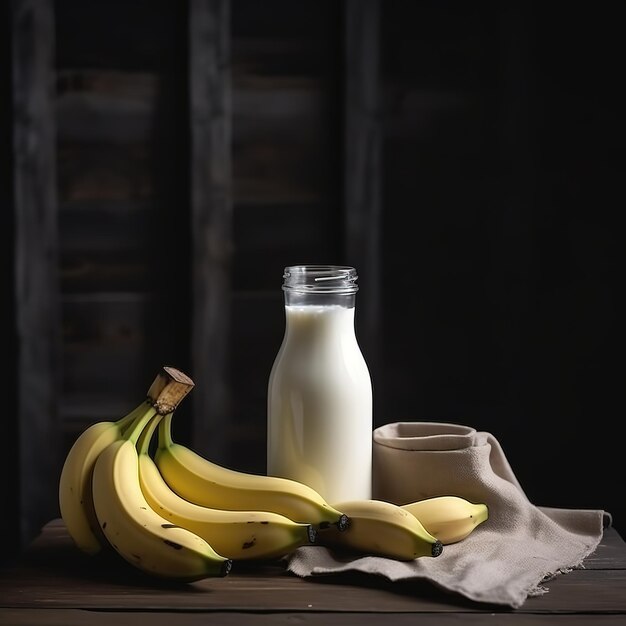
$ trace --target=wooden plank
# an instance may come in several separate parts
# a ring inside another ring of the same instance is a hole
[[[498,114],[496,97],[492,93],[469,92],[450,90],[446,91],[426,88],[418,84],[396,83],[387,82],[385,86],[384,107],[386,114],[385,141],[409,142],[416,156],[425,150],[442,159],[449,155],[459,159],[464,159],[466,165],[474,165],[473,160],[482,153],[487,158],[495,146],[492,130],[493,120]],[[421,150],[416,150],[418,141]]]
[[[19,443],[20,519],[21,541],[26,542],[33,537],[46,519],[57,510],[56,459],[56,400],[59,387],[59,321],[57,260],[58,236],[57,232],[54,97],[54,56],[55,36],[53,0],[14,0],[12,6],[13,64],[14,150],[16,304],[18,332]]]
[[[228,577],[201,581],[182,586],[148,578],[117,557],[115,553],[94,558],[82,554],[75,548],[60,519],[49,523],[18,564],[3,571],[0,577],[0,606],[7,608],[77,608],[113,611],[138,610],[188,612],[244,612],[347,613],[363,612],[389,615],[398,614],[461,613],[465,614],[510,613],[510,608],[468,601],[462,596],[438,589],[427,581],[390,582],[379,576],[350,574],[302,579],[286,572],[280,563],[238,563]],[[609,562],[606,569],[578,570],[560,576],[546,584],[550,593],[528,599],[515,613],[538,614],[613,613],[626,615],[626,569],[613,569]],[[615,548],[617,559],[624,558],[624,543],[614,529],[609,528],[601,544]]]
[[[585,559],[584,563],[585,569],[626,569],[626,543],[616,528],[612,527],[604,528],[604,535],[602,540],[595,552]]]
[[[345,4],[345,99],[344,172],[345,234],[345,262],[357,268],[360,290],[357,296],[356,330],[359,343],[369,366],[374,387],[374,416],[379,413],[376,407],[382,407],[382,373],[379,363],[379,346],[381,307],[381,190],[382,163],[381,158],[381,127],[379,111],[379,24],[380,8],[378,0],[347,0]]]
[[[458,6],[458,10],[451,11],[442,3],[427,3],[410,0],[397,0],[392,3],[385,3],[381,26],[384,50],[384,73],[386,78],[414,81],[418,79],[422,86],[465,91],[492,89],[498,84],[493,76],[501,67],[501,42],[494,36],[501,16],[501,11],[515,4],[522,5],[527,3],[508,3],[504,5],[493,3],[464,3]]]
[[[112,143],[83,141],[77,142],[59,142],[58,151],[58,189],[59,201],[63,203],[101,201],[118,202],[137,201],[145,203],[146,199],[155,197],[155,181],[152,175],[153,155],[150,143]]]
[[[184,12],[176,10],[184,4],[167,0],[134,0],[130,2],[112,2],[108,0],[65,0],[56,3],[58,40],[57,55],[59,67],[78,70],[116,70],[136,72],[160,71],[172,61],[172,50],[176,45],[181,29]]]
[[[60,260],[61,270],[61,282],[63,291],[70,293],[108,292],[113,291],[140,292],[145,289],[150,277],[154,275],[147,261],[153,260],[138,251],[127,251],[115,252],[111,250],[100,252],[66,253],[62,254]]]
[[[152,626],[206,626],[209,622],[227,626],[238,626],[243,623],[252,626],[291,626],[295,624],[306,626],[380,626],[382,617],[378,614],[358,613],[313,613],[273,612],[266,614],[247,613],[243,607],[235,612],[196,613],[127,611],[89,611],[73,609],[0,609],[0,622],[17,626],[84,626],[87,622],[91,626],[109,626],[113,623],[119,626],[145,626],[148,622]],[[554,615],[538,617],[532,614],[513,614],[499,613],[488,620],[484,614],[465,614],[460,612],[448,614],[443,613],[425,614],[419,616],[419,626],[482,626],[486,623],[494,622],[501,626],[536,626],[540,624],[552,626],[590,626],[590,615]],[[416,615],[408,613],[385,614],[385,624],[392,626],[415,626]],[[594,626],[624,626],[624,615],[596,615],[591,618]]]
[[[317,141],[297,141],[297,137],[292,136],[286,141],[285,136],[263,129],[264,137],[257,137],[253,140],[248,137],[243,141],[238,141],[233,147],[233,155],[236,165],[234,175],[235,182],[234,199],[236,203],[248,206],[261,205],[278,205],[312,203],[321,204],[326,201],[324,213],[329,214],[327,195],[329,177],[327,153],[331,149]],[[324,125],[317,122],[311,123],[307,120],[306,125],[320,132]]]
[[[116,94],[112,96],[79,92],[69,92],[59,97],[57,104],[57,134],[62,141],[79,141],[108,142],[121,144],[147,142],[151,139],[155,104],[157,99],[153,94],[147,94],[146,100],[123,98]]]
[[[301,204],[292,202],[287,204],[274,203],[236,206],[233,223],[233,239],[237,252],[233,260],[233,288],[237,291],[263,290],[283,298],[281,287],[283,270],[285,265],[312,261],[316,259],[332,259],[340,245],[340,235],[337,231],[336,216],[324,203]],[[283,325],[282,308],[278,322]]]
[[[230,412],[229,384],[227,366],[229,349],[230,271],[232,252],[232,186],[231,141],[230,27],[230,0],[191,0],[189,10],[189,72],[190,94],[191,160],[192,304],[191,375],[197,385],[191,397],[193,422],[191,438],[195,449],[219,462],[228,458],[228,446],[223,434]]]
[[[15,305],[15,229],[16,213],[14,209],[14,167],[12,87],[12,7],[10,1],[0,4],[0,73],[3,77],[0,83],[0,93],[6,106],[0,107],[0,162],[4,165],[0,170],[0,201],[4,209],[0,214],[0,283],[3,287],[3,304],[1,316],[3,354],[8,366],[4,381],[4,406],[6,416],[17,416],[19,371],[16,366],[18,351],[17,326],[17,313]],[[4,479],[2,491],[5,510],[13,513],[0,517],[0,536],[19,538],[19,481]],[[15,473],[18,454],[18,445],[8,446],[0,459],[0,475],[8,477]],[[20,425],[19,419],[4,418],[3,435],[6,441],[17,442]],[[7,562],[16,556],[21,546],[19,540],[7,542],[6,549],[0,553],[0,563]]]
[[[142,209],[135,207],[131,210],[122,211],[116,209],[117,202],[112,202],[113,207],[110,211],[106,206],[88,211],[64,208],[59,211],[60,233],[59,246],[62,252],[105,252],[112,256],[116,255],[120,251],[134,250],[139,251],[146,257],[150,257],[154,244],[149,238],[145,237],[146,227],[154,216],[154,211],[148,208]]]
[[[230,461],[230,466],[235,469],[262,474],[266,473],[267,386],[272,365],[280,347],[284,332],[284,310],[283,293],[280,287],[283,267],[279,265],[274,274],[274,287],[265,291],[253,292],[238,291],[233,294],[231,319],[233,330],[231,344],[232,348],[231,375],[233,395],[232,406],[232,419],[228,429],[228,438],[236,452]],[[260,255],[250,265],[262,265]],[[250,346],[254,346],[254,358],[250,354]],[[266,258],[262,263],[267,264],[272,260]]]
[[[235,611],[245,607],[247,612],[289,611],[320,612],[422,613],[443,612],[493,612],[504,607],[472,602],[460,596],[439,590],[427,582],[391,583],[377,576],[346,575],[305,580],[284,573],[278,568],[259,567],[259,571],[241,566],[223,579],[208,579],[184,586],[151,581],[124,563],[94,564],[92,560],[66,552],[48,554],[65,559],[47,567],[42,564],[27,573],[16,571],[12,575],[15,581],[0,580],[1,602],[2,607],[79,608],[97,610],[202,611],[208,612]],[[550,582],[548,594],[528,599],[518,612],[539,613],[626,613],[626,571],[596,570],[592,571],[575,571]]]
[[[57,95],[60,99],[68,94],[79,93],[119,98],[125,101],[132,101],[143,102],[155,100],[162,87],[162,80],[158,73],[143,71],[120,71],[109,69],[77,69],[73,67],[75,59],[67,59],[71,66],[67,68],[57,66],[57,77],[56,81]]]

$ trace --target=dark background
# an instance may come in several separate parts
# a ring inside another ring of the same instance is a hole
[[[617,216],[624,211],[624,3],[452,2],[190,1],[18,1],[2,8],[2,251],[5,450],[0,463],[6,505],[1,527],[17,538],[5,556],[18,551],[48,519],[58,516],[56,489],[64,455],[79,431],[97,419],[120,417],[138,402],[162,365],[176,366],[192,376],[197,387],[177,412],[175,435],[218,461],[246,471],[265,471],[265,384],[283,332],[281,277],[284,266],[300,262],[353,264],[360,273],[356,329],[374,381],[374,424],[417,420],[456,422],[494,433],[531,500],[538,505],[608,510],[619,532],[626,533],[622,356],[617,307],[622,233]],[[193,30],[197,15],[219,17],[207,31]]]

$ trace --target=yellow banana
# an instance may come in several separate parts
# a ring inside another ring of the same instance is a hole
[[[303,545],[313,543],[316,537],[316,532],[310,524],[298,523],[276,513],[260,511],[235,511],[210,508],[194,504],[182,498],[172,491],[164,480],[149,453],[150,442],[154,431],[162,416],[156,415],[140,435],[137,445],[139,457],[139,478],[142,491],[150,506],[162,516],[175,524],[192,531],[207,541],[219,554],[234,560],[247,560],[274,559],[285,555]]]
[[[346,528],[348,516],[326,502],[318,492],[299,482],[289,479],[272,476],[254,474],[233,470],[212,462],[183,445],[173,442],[171,435],[171,415],[167,415],[159,424],[158,445],[154,457],[155,463],[169,487],[181,497],[195,504],[213,508],[244,511],[267,511],[277,513],[300,523],[313,525],[316,530],[334,526],[341,530]]]
[[[150,406],[146,400],[118,421],[102,421],[91,424],[77,437],[66,456],[60,476],[58,493],[60,513],[68,532],[78,548],[90,555],[98,554],[108,544],[98,524],[92,500],[92,474],[96,459],[108,445],[121,438],[123,429]]]
[[[140,486],[138,455],[136,445],[140,432],[158,411],[151,405],[146,412],[135,420],[126,430],[122,439],[113,442],[97,457],[93,472],[93,502],[100,527],[113,548],[127,561],[139,569],[153,576],[189,582],[209,577],[225,576],[230,570],[233,561],[219,554],[203,539],[191,531],[173,524],[153,510],[144,497]]]
[[[442,543],[426,531],[419,520],[397,505],[379,499],[348,501],[334,504],[338,509],[343,511],[348,515],[350,522],[347,530],[340,533],[330,529],[319,535],[318,543],[330,547],[341,548],[366,555],[375,555],[400,560],[412,560],[419,557],[437,557],[443,552]]]
[[[488,519],[488,506],[483,503],[473,503],[462,497],[451,495],[433,497],[402,505],[403,509],[414,515],[431,534],[436,537],[445,545],[458,542],[465,538],[480,524]]]

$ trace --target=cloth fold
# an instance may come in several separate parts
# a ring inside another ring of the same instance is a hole
[[[428,580],[437,586],[476,601],[519,608],[530,596],[543,594],[548,590],[544,583],[557,575],[582,567],[584,559],[594,552],[602,538],[604,525],[611,523],[610,514],[602,510],[552,508],[534,505],[528,498],[514,473],[498,440],[490,433],[459,424],[431,422],[394,422],[373,430],[373,498],[402,504],[440,495],[457,495],[474,502],[487,503],[490,517],[461,542],[445,546],[442,554],[435,558],[420,558],[407,562],[367,555],[359,556],[349,555],[321,546],[302,546],[286,558],[287,569],[298,576],[319,576],[349,571],[356,571],[383,576],[392,581],[407,580]]]

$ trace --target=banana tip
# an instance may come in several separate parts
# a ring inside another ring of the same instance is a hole
[[[346,514],[342,514],[338,521],[337,522],[337,527],[339,531],[345,531],[348,527],[350,523],[350,519],[349,518]]]
[[[437,540],[436,542],[432,544],[432,549],[431,551],[432,557],[436,557],[440,556],[443,551],[443,545],[441,541]]]
[[[317,539],[317,532],[313,526],[309,525],[307,529],[309,542],[311,543],[315,543]]]
[[[228,559],[224,561],[223,561],[220,572],[220,575],[223,577],[227,576],[230,572],[231,571],[233,562],[232,559]]]

